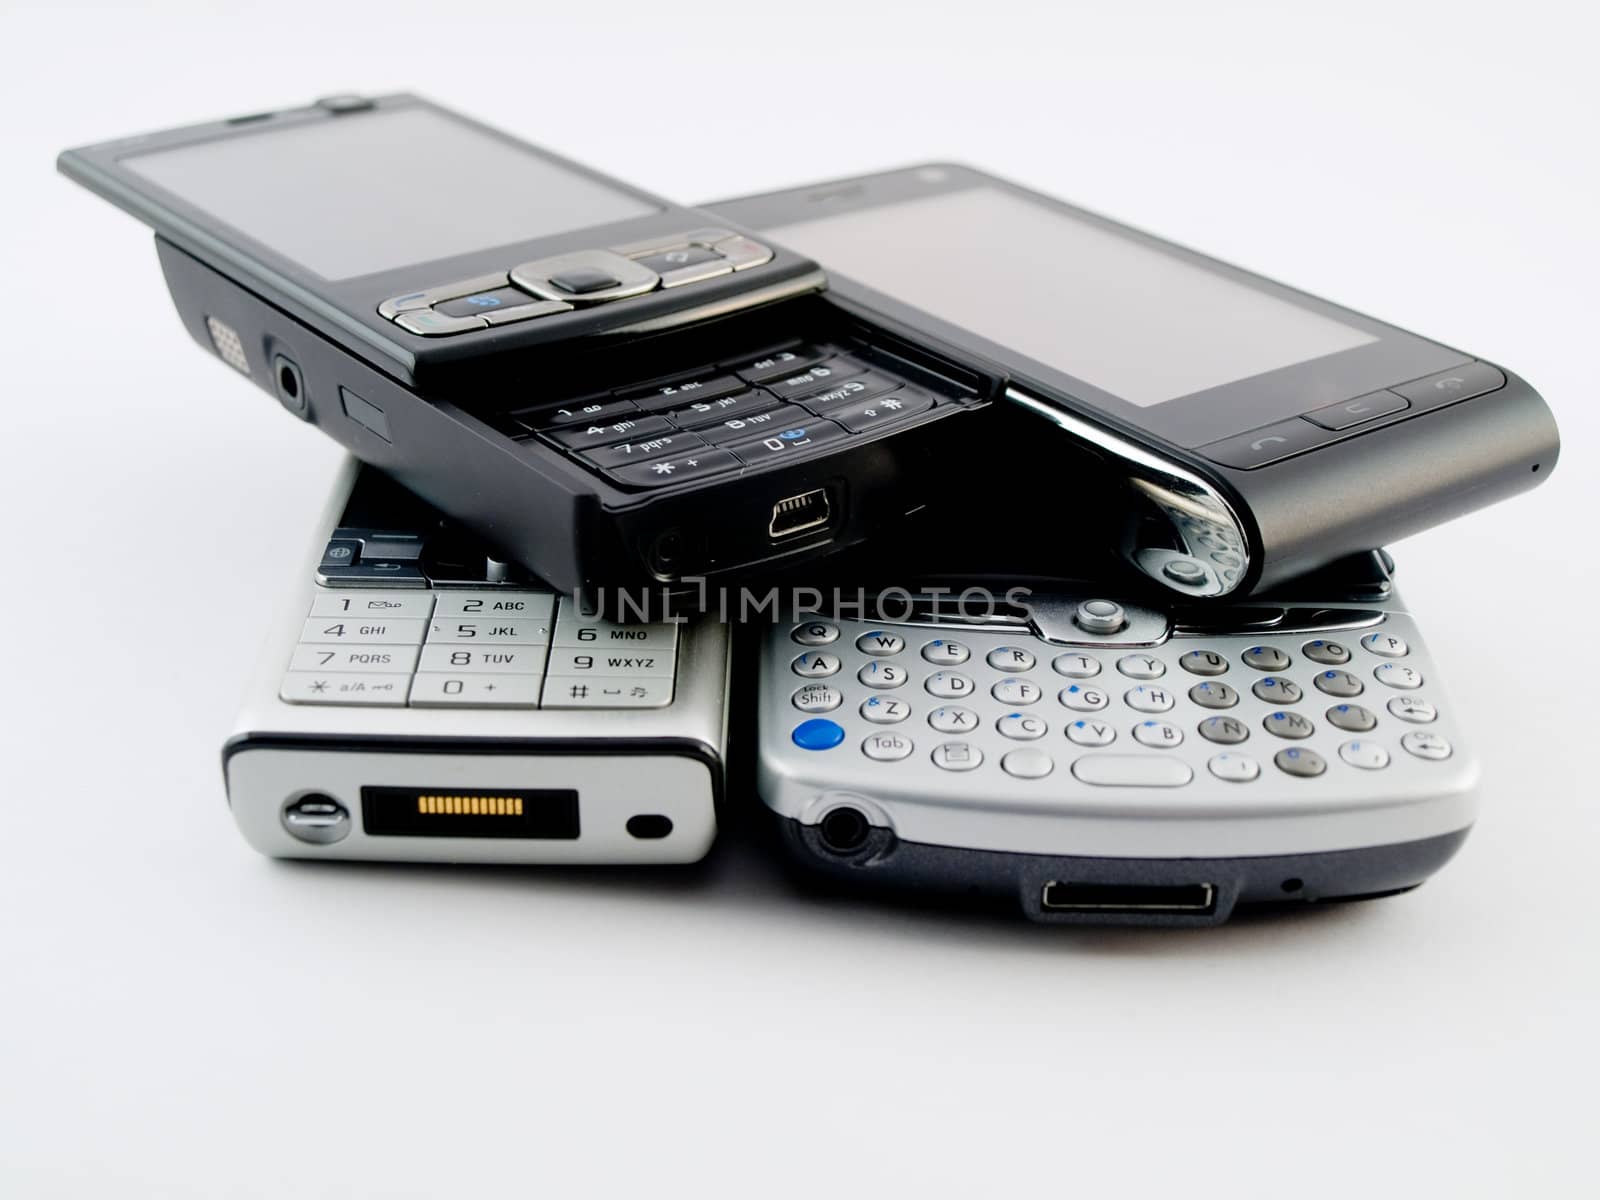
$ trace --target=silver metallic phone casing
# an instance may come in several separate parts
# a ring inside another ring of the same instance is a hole
[[[278,692],[313,594],[316,563],[343,510],[358,468],[352,459],[341,471],[313,541],[314,551],[300,569],[276,618],[223,757],[229,803],[240,831],[255,849],[273,857],[500,863],[683,863],[703,858],[715,837],[725,749],[729,643],[726,628],[708,620],[685,625],[679,630],[676,693],[664,708],[627,710],[521,710],[349,707],[284,703]],[[461,789],[575,789],[579,794],[581,834],[577,839],[370,837],[361,829],[361,786]],[[307,792],[327,793],[343,804],[354,817],[349,835],[331,845],[312,844],[290,835],[281,819],[286,805]],[[640,839],[627,833],[626,821],[637,814],[666,815],[673,824],[668,837]]]

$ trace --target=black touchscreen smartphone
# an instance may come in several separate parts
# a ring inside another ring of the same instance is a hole
[[[1535,389],[1505,368],[968,167],[929,164],[708,205],[722,218],[781,241],[826,265],[834,299],[867,318],[913,328],[1006,376],[1005,401],[990,412],[1013,506],[1057,517],[1044,541],[1081,540],[1092,527],[1114,528],[1125,558],[1167,589],[1189,597],[1242,595],[1409,535],[1534,485],[1550,474],[1560,446],[1554,419]],[[1068,469],[1074,448],[1087,448],[1126,489],[1116,498],[1087,494],[1083,476]]]
[[[688,588],[694,579],[798,562],[856,543],[921,508],[964,423],[942,420],[985,405],[999,381],[831,305],[817,264],[715,217],[671,203],[410,95],[332,97],[306,107],[254,114],[65,151],[59,169],[152,226],[169,289],[193,338],[322,430],[565,592],[636,585]]]

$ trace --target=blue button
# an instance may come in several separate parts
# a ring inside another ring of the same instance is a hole
[[[801,723],[793,730],[792,739],[797,746],[810,750],[823,750],[830,749],[838,745],[844,740],[845,732],[841,726],[831,720],[816,718]]]

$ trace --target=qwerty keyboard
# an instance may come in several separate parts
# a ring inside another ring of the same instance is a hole
[[[1090,787],[1185,787],[1202,775],[1241,786],[1261,780],[1265,766],[1281,778],[1312,779],[1334,770],[1383,771],[1396,752],[1429,763],[1451,757],[1451,741],[1429,728],[1439,720],[1438,707],[1421,693],[1428,678],[1412,661],[1409,641],[1390,625],[1345,640],[1328,637],[1276,638],[1258,643],[1238,636],[1174,640],[1163,646],[1109,653],[1054,647],[1040,640],[985,631],[959,634],[814,619],[789,629],[793,745],[804,751],[826,751],[852,742],[861,759],[876,763],[906,761],[924,747],[923,760],[944,773],[968,773],[989,766],[1016,780],[1041,780],[1059,771]]]

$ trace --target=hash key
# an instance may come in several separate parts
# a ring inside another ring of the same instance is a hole
[[[583,424],[546,431],[544,435],[563,447],[579,451],[612,445],[627,441],[641,440],[673,429],[671,423],[663,416],[647,416],[636,418],[628,418],[605,423]]]
[[[546,709],[601,708],[650,708],[665,707],[672,702],[674,680],[669,678],[594,679],[584,676],[564,676],[550,675],[545,680],[542,707]]]
[[[854,433],[865,432],[895,420],[920,413],[932,407],[934,402],[929,394],[910,388],[904,388],[890,395],[833,406],[827,409],[827,416]]]

